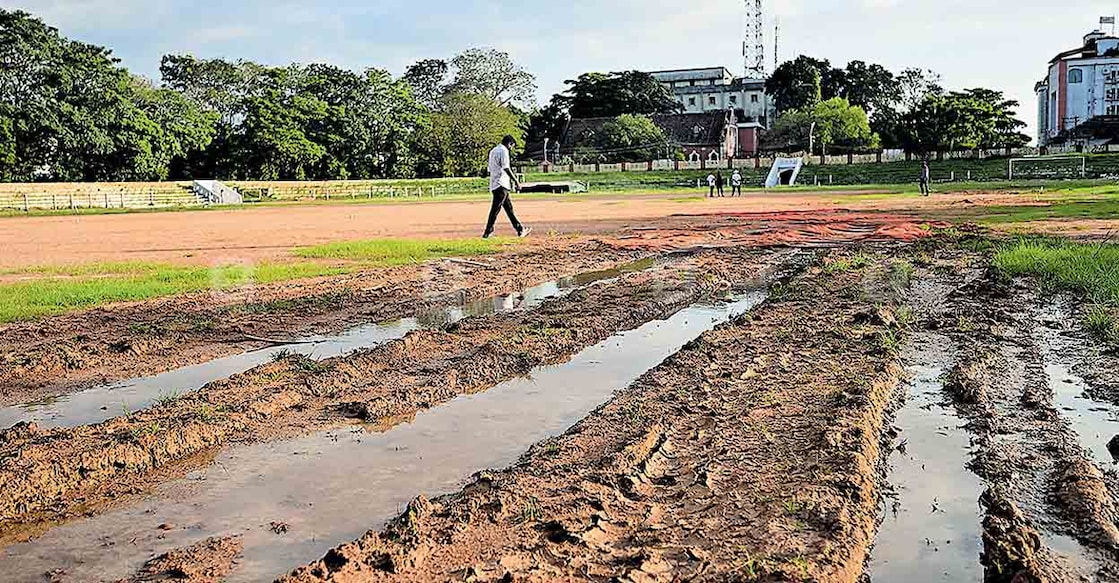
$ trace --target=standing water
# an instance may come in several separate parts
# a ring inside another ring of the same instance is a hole
[[[418,329],[440,327],[467,318],[534,308],[549,299],[563,296],[581,287],[650,268],[654,263],[653,258],[627,264],[611,270],[588,273],[549,282],[529,288],[518,294],[504,295],[477,301],[461,301],[458,305],[393,322],[360,326],[337,335],[312,337],[297,340],[292,343],[244,353],[174,370],[154,376],[132,379],[45,400],[0,408],[0,430],[21,422],[34,422],[43,427],[71,427],[97,423],[146,408],[162,398],[172,398],[196,391],[207,384],[247,371],[270,361],[278,354],[300,354],[319,360],[347,355],[397,340]]]
[[[1089,387],[1084,378],[1075,372],[1074,368],[1080,358],[1086,358],[1084,341],[1070,337],[1069,323],[1077,319],[1059,304],[1053,303],[1042,308],[1037,318],[1036,335],[1045,365],[1049,386],[1053,392],[1055,407],[1069,423],[1076,434],[1082,447],[1090,454],[1094,461],[1104,467],[1119,463],[1119,459],[1110,452],[1108,446],[1109,441],[1119,434],[1119,406],[1089,398]]]
[[[980,581],[984,576],[979,560],[982,547],[979,529],[980,513],[978,502],[983,487],[981,480],[967,469],[971,446],[966,431],[961,430],[963,422],[946,402],[942,390],[944,379],[952,364],[950,339],[940,334],[919,333],[906,348],[903,356],[909,376],[908,395],[894,422],[902,432],[890,456],[889,482],[895,491],[885,501],[885,515],[876,541],[870,568],[873,583],[928,583]]]
[[[615,336],[580,353],[566,364],[537,368],[528,378],[517,379],[418,414],[414,421],[381,433],[368,433],[359,428],[322,433],[297,440],[232,448],[220,455],[212,468],[162,487],[155,496],[134,506],[53,529],[38,540],[0,551],[0,571],[17,580],[36,579],[47,571],[62,568],[72,580],[110,579],[127,576],[152,556],[214,536],[243,534],[245,550],[231,581],[264,581],[322,556],[330,548],[356,538],[399,514],[417,493],[433,496],[456,491],[475,470],[509,466],[533,444],[561,433],[693,339],[761,303],[765,293],[755,292],[722,306],[693,306],[670,317]],[[288,526],[286,534],[274,534],[269,525],[277,521]],[[157,527],[166,523],[175,527],[165,532]]]

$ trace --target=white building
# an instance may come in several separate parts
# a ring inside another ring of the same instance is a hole
[[[1035,86],[1038,99],[1038,146],[1071,143],[1090,145],[1106,144],[1119,137],[1119,38],[1096,30],[1086,36],[1082,47],[1061,53],[1050,62],[1047,76]]]
[[[736,77],[731,71],[724,67],[658,71],[649,73],[672,92],[687,114],[699,114],[719,111],[733,111],[738,133],[737,156],[753,156],[758,150],[758,132],[768,127],[770,122],[776,118],[776,111],[765,92],[765,80]]]
[[[730,109],[740,111],[744,120],[758,123],[763,127],[767,127],[767,122],[772,118],[774,113],[765,93],[765,80],[735,77],[726,67],[705,68],[661,71],[654,72],[650,74],[673,93],[680,104],[684,106],[686,113],[703,113],[718,110],[724,111]]]

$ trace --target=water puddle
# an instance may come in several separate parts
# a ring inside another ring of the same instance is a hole
[[[900,431],[890,457],[889,483],[893,488],[892,496],[888,496],[870,567],[871,580],[875,583],[917,583],[981,581],[984,574],[979,560],[982,551],[979,498],[983,489],[982,480],[966,468],[971,455],[968,433],[951,405],[945,402],[942,390],[944,378],[952,365],[952,342],[941,334],[917,333],[902,355],[910,378],[906,402],[898,412],[894,424]]]
[[[1070,336],[1071,330],[1066,329],[1067,323],[1075,322],[1075,318],[1060,305],[1053,304],[1041,308],[1038,318],[1037,334],[1049,385],[1054,395],[1054,406],[1070,424],[1077,435],[1081,446],[1090,453],[1094,461],[1104,466],[1119,464],[1119,460],[1110,453],[1107,446],[1110,440],[1119,434],[1119,407],[1108,403],[1094,400],[1088,397],[1088,386],[1083,377],[1076,373],[1074,369],[1077,357],[1085,352],[1084,341]]]
[[[267,580],[321,556],[332,547],[355,538],[397,516],[419,492],[430,497],[459,490],[471,474],[479,469],[509,466],[533,444],[564,431],[694,338],[761,303],[765,293],[753,292],[721,306],[693,306],[670,317],[615,336],[578,354],[567,364],[538,368],[527,378],[510,381],[482,393],[462,397],[418,415],[414,421],[380,434],[356,428],[324,433],[297,440],[232,448],[222,453],[211,468],[165,486],[145,503],[53,529],[37,541],[0,550],[0,570],[15,580],[35,579],[54,569],[64,568],[67,580],[112,579],[130,574],[150,557],[216,535],[243,534],[246,551],[230,581]],[[286,534],[273,533],[272,523],[286,524]],[[161,524],[174,525],[170,530],[159,530]]]
[[[462,319],[535,308],[547,300],[563,296],[588,285],[615,279],[625,274],[647,270],[657,263],[651,258],[603,271],[587,273],[541,284],[513,294],[475,301],[460,300],[457,305],[393,322],[360,326],[337,335],[309,337],[292,343],[244,353],[166,372],[158,375],[127,380],[41,401],[0,408],[0,429],[22,422],[34,422],[43,427],[70,427],[93,424],[149,407],[161,398],[171,398],[195,391],[208,384],[268,363],[278,353],[302,354],[318,360],[343,356],[399,339],[418,329],[442,327]]]

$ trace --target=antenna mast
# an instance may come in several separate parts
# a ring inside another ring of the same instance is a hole
[[[746,13],[745,32],[745,37],[743,45],[744,68],[745,78],[762,79],[766,78],[766,65],[764,19],[763,0],[745,0]]]

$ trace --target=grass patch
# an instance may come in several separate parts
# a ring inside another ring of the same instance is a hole
[[[220,291],[255,283],[266,283],[341,274],[353,268],[305,262],[301,263],[222,266],[216,268],[138,263],[110,263],[68,267],[46,267],[25,269],[24,273],[44,275],[37,279],[0,284],[0,323],[20,321],[64,313],[114,302],[148,300],[161,297],[206,290]]]
[[[997,224],[1020,223],[1043,220],[1060,219],[1114,219],[1119,218],[1119,199],[1105,199],[1103,200],[1064,202],[1043,206],[1008,206],[992,207],[980,209],[975,219],[985,224]]]
[[[1085,244],[1055,239],[1030,238],[1018,240],[999,249],[994,256],[994,265],[1001,273],[1011,276],[1027,275],[1037,277],[1047,287],[1053,290],[1069,290],[1082,295],[1089,305],[1086,314],[1085,326],[1105,340],[1115,343],[1119,342],[1119,321],[1115,318],[1119,310],[1119,245],[1107,244]]]
[[[485,240],[486,239],[431,240],[381,239],[375,240],[340,242],[298,249],[296,255],[305,258],[345,260],[356,261],[387,266],[417,263],[437,258],[475,256],[493,254],[512,244],[512,240],[498,238]]]

